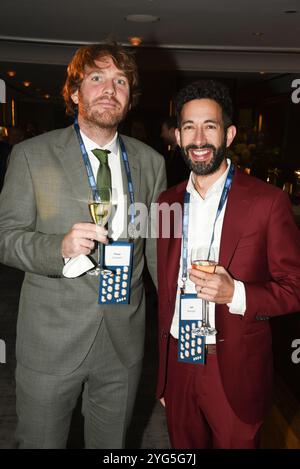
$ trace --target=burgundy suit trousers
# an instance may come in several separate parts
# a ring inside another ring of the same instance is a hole
[[[167,380],[165,392],[166,413],[168,429],[172,447],[185,449],[216,448],[239,449],[254,449],[258,447],[258,437],[262,422],[258,422],[252,425],[241,421],[229,404],[222,385],[218,366],[217,355],[208,355],[206,365],[181,363],[177,359],[177,347],[178,341],[171,337],[169,345]]]

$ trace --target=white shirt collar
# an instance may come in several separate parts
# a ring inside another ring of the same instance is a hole
[[[225,172],[210,186],[206,193],[205,198],[205,199],[214,193],[221,193],[223,189],[227,175],[229,171],[231,161],[227,157],[226,162],[227,160],[227,168]],[[193,181],[193,172],[191,171],[190,175],[186,189],[192,196],[195,196],[200,197],[196,189],[195,188]]]
[[[113,154],[117,155],[118,153],[118,133],[117,131],[112,139],[112,140],[105,145],[100,147],[99,144],[96,143],[88,137],[80,130],[81,135],[86,149],[87,151],[88,152],[95,149],[96,148],[106,149],[110,151]]]

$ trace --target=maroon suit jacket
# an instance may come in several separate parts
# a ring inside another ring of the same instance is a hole
[[[245,422],[254,423],[262,419],[269,406],[272,381],[272,348],[271,333],[268,318],[300,310],[300,245],[299,232],[294,221],[290,203],[286,194],[277,188],[236,170],[228,198],[224,219],[221,238],[219,264],[225,267],[234,279],[244,281],[246,293],[246,311],[244,316],[230,313],[227,305],[216,305],[217,355],[223,386],[228,399],[235,413]],[[158,397],[163,397],[166,380],[166,370],[169,335],[175,304],[181,249],[181,238],[174,237],[174,220],[171,215],[171,236],[163,238],[160,232],[158,240],[159,328],[159,366],[157,392]],[[172,204],[176,201],[182,205],[187,181],[161,194],[158,202]],[[162,226],[162,217],[160,213],[160,231]]]

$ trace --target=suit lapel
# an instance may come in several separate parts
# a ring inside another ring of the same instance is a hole
[[[135,201],[139,201],[139,195],[141,178],[139,156],[134,148],[130,145],[126,143],[125,145],[128,157],[132,180],[134,193]],[[126,172],[123,160],[121,161],[122,171],[122,176],[124,188],[124,192],[127,191],[129,197],[128,185],[128,181]],[[122,155],[121,158],[122,159]]]
[[[247,177],[236,170],[231,188],[229,194],[223,222],[220,249],[219,263],[227,269],[229,266],[240,238],[249,218],[249,209],[253,202],[253,195],[250,191],[250,187],[247,183]]]
[[[177,238],[170,240],[169,244],[168,255],[168,269],[167,267],[168,274],[167,278],[169,299],[171,302],[174,295],[174,291],[177,292],[177,286],[179,270],[180,265],[181,249],[181,238]]]
[[[170,303],[174,297],[174,291],[177,292],[177,286],[179,270],[180,265],[181,249],[181,245],[182,237],[175,237],[174,234],[175,227],[174,226],[174,220],[171,225],[169,241],[166,247],[167,251],[167,256],[168,274],[167,278],[168,288],[168,292]],[[181,184],[180,186],[176,188],[176,191],[174,199],[172,199],[172,203],[180,203],[183,212],[184,195],[186,186]],[[181,219],[181,227],[182,225],[182,217]]]
[[[134,195],[134,200],[136,204],[140,199],[139,195],[140,187],[140,178],[141,180],[140,169],[139,156],[134,148],[127,139],[122,136],[125,146],[128,158],[131,175],[133,187]],[[130,198],[128,187],[128,180],[126,171],[122,156],[121,150],[120,148],[121,167],[123,187],[124,193],[127,198],[127,205],[126,218],[127,222],[126,226],[126,230],[124,229],[121,237],[128,240],[128,232],[127,228],[130,222],[130,215],[128,210],[131,203]]]
[[[66,131],[65,137],[66,137],[64,142],[58,142],[59,150],[59,155],[61,163],[64,169],[65,178],[69,183],[75,200],[87,202],[90,188],[87,175],[86,170],[81,153],[79,144],[73,127],[69,127]]]
[[[134,147],[127,142],[124,141],[125,146],[129,162],[130,170],[132,179],[135,201],[135,202],[139,201],[138,195],[140,188],[140,164],[138,160],[138,155]],[[128,197],[129,205],[130,201],[128,187],[128,181],[126,172],[125,167],[122,156],[121,150],[120,148],[121,167],[124,192]]]

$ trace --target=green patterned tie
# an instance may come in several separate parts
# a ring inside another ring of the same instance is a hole
[[[108,154],[111,152],[108,150],[99,149],[95,149],[91,151],[97,158],[99,161],[99,166],[97,174],[97,187],[99,191],[104,188],[108,188],[111,189],[111,172],[108,163]]]

